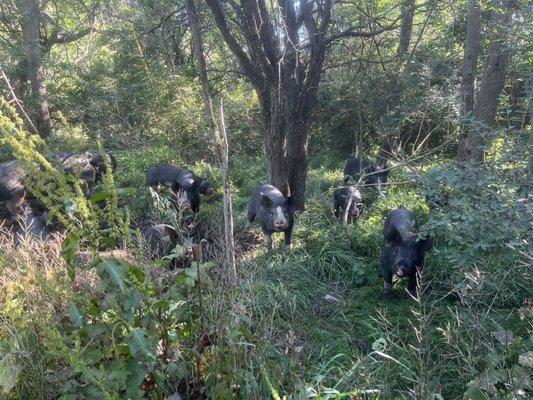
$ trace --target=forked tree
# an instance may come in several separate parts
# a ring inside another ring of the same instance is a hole
[[[352,27],[340,32],[333,29],[332,17],[333,7],[332,0],[277,0],[270,2],[263,0],[242,0],[238,1],[206,0],[219,31],[257,94],[266,138],[265,142],[270,183],[277,187],[286,195],[291,193],[296,210],[304,210],[306,177],[308,161],[308,144],[312,114],[316,101],[317,91],[327,51],[334,40],[348,36],[370,37],[395,28],[395,24],[368,31],[369,24],[357,27]]]

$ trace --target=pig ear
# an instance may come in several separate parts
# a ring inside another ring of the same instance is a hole
[[[264,194],[262,192],[261,195],[261,206],[264,208],[269,208],[272,206],[272,202],[270,198]]]
[[[191,187],[193,190],[197,190],[199,187],[202,181],[201,178],[197,178],[192,180]]]
[[[172,183],[171,190],[174,192],[179,192],[177,191],[181,190],[181,186],[178,181],[173,181]]]
[[[402,241],[401,235],[399,231],[394,227],[393,227],[388,234],[386,239],[391,242],[397,243],[401,243]]]
[[[293,203],[293,196],[291,195],[292,196],[288,196],[286,200],[287,201],[287,205],[289,208],[292,207]]]

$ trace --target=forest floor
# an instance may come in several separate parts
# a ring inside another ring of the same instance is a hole
[[[281,235],[274,235],[274,250],[268,253],[259,226],[244,231],[247,200],[255,187],[266,180],[266,166],[254,159],[236,158],[231,161],[238,283],[229,290],[218,283],[221,270],[214,268],[201,286],[202,306],[198,304],[198,289],[187,291],[188,303],[199,317],[190,326],[197,330],[196,350],[201,358],[194,358],[194,387],[188,392],[171,381],[162,392],[198,393],[199,389],[208,398],[274,398],[286,396],[297,399],[364,398],[463,398],[475,399],[479,387],[486,393],[499,394],[501,387],[532,391],[533,383],[518,358],[532,350],[530,330],[531,303],[524,293],[528,293],[525,264],[513,255],[491,254],[472,267],[455,260],[465,249],[452,247],[450,238],[436,237],[434,247],[428,255],[419,300],[411,298],[405,290],[405,281],[397,281],[392,296],[384,297],[380,269],[383,223],[388,213],[401,205],[409,207],[416,215],[421,225],[440,220],[433,218],[413,172],[429,166],[393,169],[385,196],[379,196],[374,189],[362,189],[365,210],[359,220],[343,228],[333,214],[332,190],[342,182],[343,161],[323,158],[312,158],[308,174],[306,210],[296,217],[292,249],[286,249]],[[116,152],[119,167],[115,177],[118,188],[131,187],[134,191],[126,199],[135,226],[140,227],[150,223],[171,222],[156,206],[144,184],[144,175],[148,166],[165,160],[180,165],[165,148]],[[190,166],[198,174],[211,180],[216,189],[214,195],[203,199],[200,211],[193,223],[194,233],[206,239],[206,261],[220,258],[222,223],[220,174],[204,161]],[[498,275],[498,265],[512,262],[511,274]],[[500,342],[501,332],[511,332],[515,339],[512,344]],[[172,272],[160,271],[172,286],[178,282]],[[162,265],[147,268],[151,277]],[[64,314],[65,304],[60,304],[52,300]],[[453,218],[444,214],[444,224]],[[124,255],[136,260],[133,253]]]

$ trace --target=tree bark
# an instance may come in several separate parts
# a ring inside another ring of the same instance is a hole
[[[51,126],[49,110],[46,91],[46,85],[44,79],[44,72],[42,56],[42,51],[40,45],[40,34],[39,29],[41,18],[42,18],[38,0],[21,0],[21,6],[23,17],[23,30],[26,44],[27,56],[27,68],[32,90],[32,94],[36,107],[36,125],[42,137],[48,137],[51,132]]]
[[[220,116],[222,127],[222,135],[214,114],[207,72],[207,68],[202,44],[200,24],[193,0],[186,0],[186,6],[191,26],[194,52],[198,65],[198,70],[202,88],[202,93],[204,105],[204,109],[210,123],[214,143],[223,178],[224,198],[223,196],[224,207],[224,211],[226,263],[226,274],[229,286],[233,286],[237,279],[233,231],[233,217],[231,188],[229,182],[228,151],[228,143],[224,120],[223,106],[221,102]]]
[[[478,0],[468,0],[467,21],[467,29],[463,57],[461,92],[462,102],[462,118],[461,137],[458,150],[458,160],[463,161],[469,159],[472,152],[471,136],[476,133],[469,131],[476,128],[472,124],[472,114],[474,106],[475,94],[475,80],[477,72],[477,67],[480,50],[481,31],[480,8]]]
[[[508,68],[511,57],[511,47],[510,38],[512,27],[512,15],[516,4],[516,0],[504,0],[501,5],[501,12],[493,12],[491,23],[493,26],[484,72],[480,83],[474,110],[474,117],[486,127],[490,126],[494,121],[499,101],[499,97],[503,89],[506,80]]]
[[[484,161],[484,149],[487,144],[491,126],[494,122],[499,102],[499,97],[503,89],[511,56],[511,50],[510,41],[512,25],[512,16],[517,0],[494,1],[493,7],[497,10],[493,11],[490,22],[491,33],[484,70],[475,99],[473,99],[475,91],[474,84],[474,77],[467,77],[467,84],[473,87],[465,87],[464,96],[465,110],[472,106],[472,122],[467,124],[468,128],[459,145],[458,156],[460,161],[471,160],[479,162]]]
[[[400,36],[399,41],[398,56],[402,57],[408,52],[412,33],[415,3],[415,0],[403,0],[401,15],[402,13],[401,21]]]
[[[226,11],[223,7],[223,3],[216,0],[206,0],[218,28],[228,46],[239,62],[245,74],[252,84],[258,96],[266,138],[265,143],[270,183],[280,189],[284,195],[291,194],[294,207],[298,212],[304,209],[310,123],[327,46],[332,4],[331,0],[320,2],[301,0],[297,9],[294,1],[278,0],[275,6],[271,7],[263,0],[242,0],[238,5],[233,3],[233,9],[238,8],[236,16],[239,35],[235,36],[227,22]],[[236,37],[244,37],[247,47],[242,47]],[[300,33],[306,31],[306,43],[300,39]],[[282,22],[279,28],[272,21]]]

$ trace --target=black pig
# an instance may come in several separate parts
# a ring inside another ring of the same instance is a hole
[[[200,200],[199,193],[210,196],[213,192],[213,188],[207,179],[198,176],[188,169],[179,168],[169,164],[158,164],[149,168],[146,174],[146,186],[154,186],[159,184],[170,188],[178,196],[177,203],[180,208],[190,208],[195,213],[199,212]]]
[[[13,220],[17,220],[22,213],[24,208],[26,189],[23,180],[26,175],[19,160],[5,162],[0,164],[0,203],[3,203],[9,212]]]
[[[56,157],[61,163],[66,173],[79,177],[89,185],[95,184],[99,182],[106,171],[106,167],[103,155],[99,153],[94,153],[88,152],[77,154],[63,152],[56,154]],[[110,159],[112,170],[117,169],[117,163],[115,157],[111,154],[107,153]]]
[[[382,184],[386,184],[387,182],[389,172],[387,162],[381,163],[371,163],[366,173],[369,174],[365,179],[365,184],[372,186],[376,186],[381,194],[381,188]]]
[[[272,234],[278,232],[284,232],[285,238],[285,244],[290,247],[294,218],[294,211],[291,205],[291,197],[285,198],[281,192],[274,186],[267,184],[261,184],[252,194],[248,203],[247,220],[246,229],[257,219],[261,225],[262,229],[267,241],[267,248],[272,251]]]
[[[25,205],[33,202],[32,207],[42,207],[27,191],[24,181],[26,174],[22,165],[18,160],[5,162],[0,164],[0,203],[4,203],[10,214],[13,220],[17,220],[23,212]],[[59,167],[63,168],[65,172],[79,177],[89,186],[98,182],[105,170],[105,164],[102,155],[98,153],[91,153],[87,152],[82,154],[62,153],[55,154],[52,159],[57,161]],[[112,167],[116,169],[116,159],[110,154]]]
[[[199,193],[204,195],[209,196],[213,194],[214,190],[212,186],[208,180],[206,178],[200,177],[200,183],[198,187],[198,191]]]
[[[143,238],[150,252],[150,258],[155,259],[162,258],[171,254],[177,245],[182,243],[176,231],[172,226],[164,224],[157,224],[144,229],[142,233]],[[170,269],[173,269],[177,267],[185,268],[189,266],[193,260],[197,261],[197,244],[189,243],[186,240],[183,244],[183,254],[179,257],[172,259],[169,265]]]
[[[158,224],[150,226],[142,231],[143,238],[153,258],[160,258],[169,255],[175,247],[178,242],[178,234],[172,226],[164,224]]]
[[[408,289],[411,294],[416,295],[417,279],[417,271],[422,270],[424,264],[426,252],[430,250],[432,243],[431,239],[426,238],[422,239],[418,239],[418,225],[414,214],[404,206],[400,206],[389,214],[385,221],[383,230],[384,238],[384,244],[381,257],[381,268],[384,281],[384,288],[386,295],[392,290],[392,279],[393,275],[408,278]]]
[[[51,227],[47,227],[47,219],[48,215],[46,211],[43,214],[39,215],[33,211],[30,207],[25,207],[21,217],[18,222],[17,235],[21,238],[25,237],[29,237],[33,239],[47,239],[51,231]]]
[[[381,185],[387,182],[389,172],[387,162],[385,161],[373,163],[368,160],[351,156],[347,161],[344,170],[344,181],[346,185],[351,180],[357,183],[363,173],[364,177],[365,185],[376,186],[381,194]]]
[[[350,156],[346,163],[344,170],[344,183],[348,184],[351,179],[355,182],[358,182],[362,173],[368,172],[371,163],[367,160],[356,157]]]
[[[334,190],[333,198],[335,214],[336,218],[341,218],[343,226],[346,226],[348,222],[358,219],[362,215],[363,207],[362,198],[359,190],[352,186],[341,186]]]

